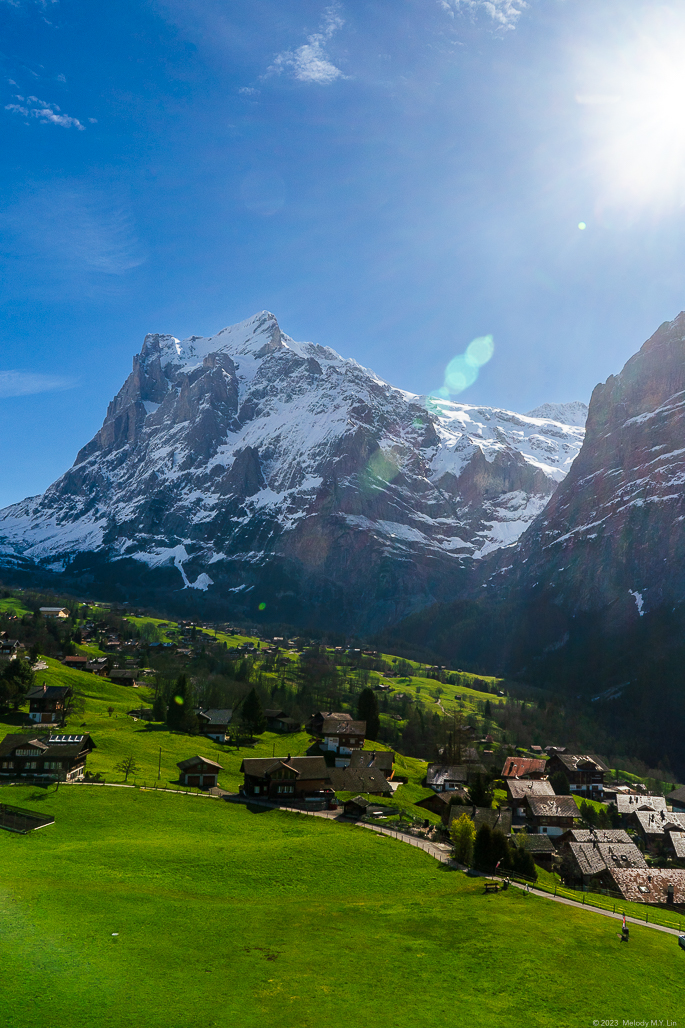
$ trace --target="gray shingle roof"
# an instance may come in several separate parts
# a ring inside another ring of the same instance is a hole
[[[317,779],[328,780],[330,769],[327,767],[323,756],[310,756],[308,757],[268,758],[246,758],[242,761],[240,772],[256,778],[262,778],[276,770],[284,763],[296,770],[298,779],[307,780]]]
[[[359,721],[343,720],[339,718],[329,718],[324,721],[322,728],[322,734],[327,736],[342,735],[365,735],[366,731],[366,721]]]
[[[527,796],[552,797],[555,795],[552,785],[546,780],[522,780],[508,778],[506,782],[507,791],[510,797],[513,801],[522,800]]]
[[[198,708],[196,712],[198,717],[207,725],[213,725],[226,724],[230,723],[233,713],[232,708]]]
[[[611,868],[610,873],[618,890],[626,899],[638,902],[654,904],[666,904],[668,896],[668,884],[674,885],[674,904],[685,904],[685,870],[675,869],[670,870],[650,868],[646,869],[627,869]]]
[[[675,802],[681,804],[685,804],[685,786],[682,786],[667,794],[666,799],[668,801]]]
[[[375,768],[379,770],[388,771],[392,770],[394,755],[394,751],[379,751],[357,750],[351,754],[349,768]]]
[[[685,832],[670,831],[669,834],[670,840],[675,852],[676,857],[680,859],[685,859]]]
[[[363,793],[392,795],[392,790],[382,771],[374,769],[340,768],[329,768],[329,773],[332,786],[335,792],[351,791]]]
[[[595,754],[578,754],[558,753],[558,751],[555,755],[571,772],[580,769],[592,770],[593,766],[598,771],[609,772],[610,770],[601,758]]]
[[[467,783],[468,774],[466,765],[457,765],[429,764],[426,773],[426,785],[433,788],[437,786],[443,788],[446,782]]]
[[[671,813],[664,810],[655,812],[643,811],[633,811],[633,818],[637,820],[644,833],[648,835],[663,835],[665,831],[673,829],[678,831],[685,827],[685,813]]]
[[[620,814],[629,814],[641,809],[648,810],[657,811],[662,809],[666,811],[666,799],[659,796],[651,796],[627,795],[618,793],[616,796],[615,804]]]
[[[538,817],[581,817],[573,796],[535,796],[527,795],[526,801],[533,816]]]
[[[630,836],[623,829],[585,829],[575,828],[568,831],[563,837],[563,841],[573,841],[583,843],[597,841],[598,843],[625,844],[631,843]]]
[[[450,808],[449,815],[449,823],[458,818],[463,814],[467,814],[474,823],[477,829],[484,823],[489,823],[492,829],[499,828],[507,835],[511,833],[511,827],[512,813],[510,808],[502,808],[498,810],[490,808],[465,805],[455,805]]]

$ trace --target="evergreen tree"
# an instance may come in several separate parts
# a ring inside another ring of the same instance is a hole
[[[246,731],[251,735],[258,735],[264,732],[266,728],[266,721],[260,700],[254,686],[247,695],[242,705],[241,716],[242,723]]]
[[[33,685],[35,676],[30,664],[25,660],[19,658],[8,662],[0,676],[0,702],[17,710],[24,701],[26,694]]]
[[[514,843],[511,847],[511,865],[514,872],[528,879],[537,880],[537,872],[533,858],[530,852],[526,848],[522,842],[517,845]]]
[[[591,826],[596,827],[598,823],[598,814],[594,807],[583,800],[580,807],[580,813],[582,818]]]
[[[492,858],[492,831],[489,823],[483,823],[477,831],[474,846],[473,859],[474,867],[480,870],[487,871],[491,870],[494,865]]]
[[[158,722],[164,722],[166,719],[167,707],[160,690],[158,693],[154,701],[152,711],[152,720]]]
[[[465,865],[470,866],[473,855],[476,832],[475,826],[472,820],[464,813],[458,818],[454,818],[450,827],[450,836],[454,849],[454,853],[455,859]]]
[[[492,831],[490,857],[493,869],[499,862],[499,868],[504,870],[510,867],[510,848],[506,836],[500,828],[497,828]]]
[[[490,782],[487,776],[478,773],[469,788],[471,800],[474,805],[484,807],[491,807],[493,795]]]
[[[621,816],[615,804],[611,803],[608,808],[608,813],[612,829],[617,829],[621,827]]]
[[[199,733],[199,721],[197,716],[194,712],[192,708],[189,706],[184,709],[179,726],[180,730],[188,734],[195,735]]]
[[[492,712],[491,705],[489,700],[485,701],[484,714],[485,719],[490,720],[492,719]]]
[[[186,707],[190,703],[189,689],[186,674],[181,674],[177,679],[172,688],[166,718],[168,726],[172,729],[180,730]]]
[[[358,698],[357,713],[358,719],[366,722],[366,738],[373,740],[377,740],[380,727],[380,720],[378,710],[378,704],[376,694],[372,689],[367,687],[363,689]]]

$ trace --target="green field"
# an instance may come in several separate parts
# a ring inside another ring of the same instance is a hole
[[[645,1015],[676,1020],[685,999],[682,981],[685,957],[674,937],[634,926],[628,946],[617,939],[618,922],[514,891],[485,897],[482,882],[441,866],[420,850],[356,827],[278,811],[255,812],[217,800],[94,786],[60,786],[59,791],[17,787],[0,788],[1,799],[55,815],[56,823],[25,837],[0,831],[0,928],[3,946],[2,1024],[8,1028],[60,1028],[74,1024],[90,1028],[234,1028],[314,1028],[355,1024],[401,1028],[587,1026],[595,1019]]]

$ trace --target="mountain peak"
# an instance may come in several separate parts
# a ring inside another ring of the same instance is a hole
[[[545,403],[526,413],[526,417],[554,421],[566,425],[584,427],[588,416],[588,405],[581,401],[572,401],[563,403]]]

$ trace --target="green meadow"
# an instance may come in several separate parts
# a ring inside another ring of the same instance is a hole
[[[259,811],[213,799],[84,785],[42,788],[2,787],[0,798],[56,816],[56,823],[24,837],[0,831],[0,929],[3,953],[2,1024],[8,1028],[61,1028],[73,1024],[96,1028],[327,1028],[354,1024],[400,1028],[514,1028],[585,1027],[597,1019],[648,1016],[676,1020],[683,1004],[683,954],[674,937],[634,926],[628,946],[617,939],[618,922],[515,891],[485,896],[482,882],[442,866],[419,850],[354,826],[278,811]]]

